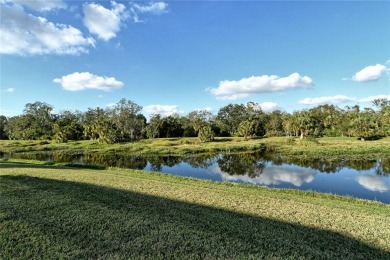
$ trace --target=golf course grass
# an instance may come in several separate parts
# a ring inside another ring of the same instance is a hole
[[[47,165],[43,162],[3,160],[0,164],[0,259],[84,258],[101,259],[143,258],[148,259],[195,259],[292,258],[367,259],[390,259],[390,206],[374,202],[312,192],[278,189],[198,180],[142,171],[119,169],[84,169],[53,165]]]

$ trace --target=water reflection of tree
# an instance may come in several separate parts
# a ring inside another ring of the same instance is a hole
[[[390,158],[385,158],[387,159],[383,159],[381,162],[381,164],[383,171],[384,174],[390,174]]]
[[[196,168],[207,168],[213,165],[218,155],[212,154],[201,154],[199,155],[193,156],[189,156],[185,158],[183,158],[183,161],[190,165],[191,167]]]
[[[228,154],[220,156],[217,160],[218,165],[220,170],[231,175],[247,175],[252,178],[258,177],[262,174],[265,167],[265,162],[258,153],[244,153],[240,154]]]
[[[345,164],[346,166],[357,170],[369,170],[375,168],[377,161],[375,160],[349,160],[345,162]]]
[[[147,159],[149,162],[151,166],[151,170],[154,171],[161,171],[163,165],[164,166],[172,167],[182,162],[183,161],[182,157],[178,156],[148,156]]]
[[[96,153],[94,154],[87,154],[83,156],[83,161],[88,164],[94,164],[107,167],[111,167],[128,168],[137,169],[141,170],[145,168],[147,164],[147,161],[145,157],[135,155],[129,156],[121,154],[110,154]]]
[[[390,158],[386,158],[384,159],[378,160],[378,163],[376,167],[375,171],[377,175],[389,175],[390,173]]]
[[[315,158],[292,157],[285,157],[287,158],[283,158],[284,163],[289,164],[293,164],[299,166],[316,170],[327,173],[335,173],[341,170],[345,165],[344,161],[340,159],[334,159],[330,160]]]

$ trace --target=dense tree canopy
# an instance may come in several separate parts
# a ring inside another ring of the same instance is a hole
[[[144,138],[167,138],[189,136],[187,137],[198,136],[201,142],[212,141],[215,136],[242,136],[246,138],[253,136],[295,136],[303,138],[307,136],[315,137],[328,136],[352,136],[364,140],[375,137],[390,136],[390,101],[385,99],[374,100],[373,104],[376,109],[368,108],[362,108],[358,105],[342,109],[333,105],[322,105],[309,109],[289,113],[278,110],[266,113],[260,107],[257,103],[252,102],[245,104],[230,104],[221,108],[215,115],[205,110],[192,111],[186,116],[177,115],[165,116],[154,114],[150,117],[149,122],[141,112],[143,107],[129,100],[121,99],[115,106],[107,108],[89,108],[86,112],[74,111],[61,111],[55,114],[51,105],[43,102],[28,103],[25,107],[23,114],[11,117],[0,116],[0,139],[32,140],[37,139],[51,139],[61,143],[70,140],[96,140],[103,143],[108,143],[134,141]]]

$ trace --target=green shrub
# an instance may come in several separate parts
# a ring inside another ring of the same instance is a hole
[[[215,136],[215,135],[210,125],[205,125],[207,126],[204,126],[199,130],[198,137],[199,138],[201,142],[206,142],[213,141]]]
[[[302,139],[299,142],[300,145],[307,146],[314,146],[319,144],[318,139],[314,137],[306,137]]]

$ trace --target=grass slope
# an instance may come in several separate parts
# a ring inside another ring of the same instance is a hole
[[[104,170],[71,168],[24,162],[0,162],[0,259],[16,258],[20,259],[43,258],[184,258],[196,258],[293,258],[390,259],[390,207],[383,204],[348,198],[303,191],[273,189],[225,183],[218,183],[139,171],[112,169]]]
[[[109,145],[105,144],[100,144],[95,141],[74,141],[59,144],[52,141],[24,141],[0,140],[0,152],[9,153],[37,152],[65,153],[70,154],[93,153],[97,152],[104,153],[112,153],[123,152],[127,154],[168,155],[179,155],[197,153],[244,151],[249,151],[263,149],[268,149],[268,151],[294,156],[314,156],[329,157],[333,156],[342,157],[370,157],[376,159],[380,156],[390,157],[390,137],[385,138],[378,140],[362,142],[356,138],[320,138],[316,140],[319,142],[313,142],[308,139],[301,140],[297,138],[293,139],[284,137],[258,138],[247,139],[236,137],[230,137],[228,138],[216,138],[214,142],[200,143],[197,138],[171,138],[151,139],[141,140],[136,142],[113,144]]]

